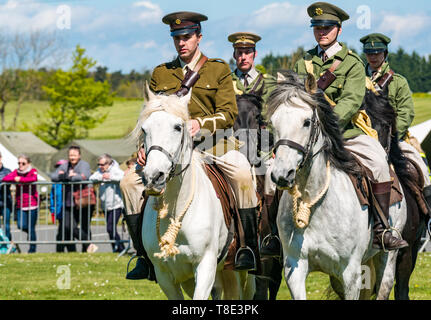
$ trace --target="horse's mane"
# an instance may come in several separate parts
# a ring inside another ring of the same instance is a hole
[[[323,134],[325,141],[324,150],[332,165],[341,170],[347,173],[358,174],[359,168],[353,156],[345,149],[342,133],[338,124],[339,120],[337,115],[333,111],[331,106],[325,98],[322,90],[318,89],[314,94],[307,93],[305,85],[305,79],[300,77],[294,71],[288,71],[284,74],[285,80],[279,81],[277,87],[272,92],[267,102],[268,106],[267,119],[268,121],[280,105],[285,104],[294,104],[291,99],[295,97],[301,99],[311,107],[316,109],[320,124],[320,128]]]
[[[255,105],[260,111],[262,108],[263,99],[259,96],[254,94],[250,94],[244,93],[244,94],[235,96],[238,102],[239,101],[243,99],[248,101]]]
[[[378,95],[367,89],[361,108],[365,109],[370,118],[374,128],[380,133],[384,130],[388,130],[392,127],[392,134],[390,138],[389,160],[394,166],[395,171],[401,181],[414,184],[413,179],[408,170],[408,161],[401,150],[399,144],[399,140],[396,123],[397,114],[395,110],[390,104],[388,96],[388,87]]]
[[[136,125],[132,132],[129,135],[129,139],[138,144],[139,146],[143,144],[143,133],[141,128],[146,119],[153,113],[159,111],[165,111],[180,118],[184,121],[188,121],[189,117],[188,108],[184,108],[184,107],[180,102],[180,98],[175,95],[171,95],[157,94],[157,99],[149,100],[144,103]]]

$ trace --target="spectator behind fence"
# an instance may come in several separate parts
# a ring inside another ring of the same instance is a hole
[[[124,172],[124,176],[125,175],[131,170],[133,170],[136,165],[137,161],[137,157],[133,157],[126,161],[126,164],[127,168]]]
[[[124,249],[124,245],[120,242],[121,238],[117,231],[117,225],[124,209],[121,193],[118,183],[109,183],[110,181],[114,182],[118,182],[123,178],[124,173],[120,168],[118,163],[108,154],[103,154],[98,159],[98,170],[91,175],[90,180],[102,182],[100,185],[100,195],[101,205],[104,212],[107,225],[107,230],[110,240],[114,240],[117,242],[112,244],[113,252],[122,252]]]
[[[12,206],[12,199],[10,189],[10,184],[0,186],[0,214],[3,218],[3,224],[5,229],[4,231],[7,238],[11,241],[10,224],[10,218]],[[2,155],[0,151],[0,183],[3,178],[11,172],[11,169],[5,168],[2,162]]]
[[[36,242],[36,225],[38,217],[38,197],[37,186],[28,183],[37,182],[37,170],[31,166],[31,161],[29,157],[25,155],[20,155],[18,158],[18,169],[16,169],[4,177],[2,181],[5,182],[17,182],[16,189],[16,203],[15,205],[17,209],[17,225],[19,229],[27,233],[27,239]],[[36,252],[36,244],[31,242],[28,253],[32,253]]]
[[[59,223],[57,239],[69,241],[74,239],[83,240],[91,240],[90,227],[91,214],[94,208],[91,206],[85,207],[80,210],[80,207],[74,204],[73,192],[80,190],[80,184],[66,184],[63,189],[65,193],[64,198],[64,209],[62,218]],[[90,167],[87,161],[81,160],[81,152],[79,146],[70,146],[68,150],[68,160],[59,166],[55,172],[51,176],[52,182],[72,182],[87,181],[91,174]],[[69,252],[76,252],[76,244],[59,245],[60,252],[64,252],[64,245]],[[82,252],[86,252],[90,244],[86,243],[82,245]],[[87,186],[82,184],[82,189]],[[80,225],[80,229],[78,229],[78,222]]]
[[[63,185],[59,183],[53,185],[50,194],[50,211],[52,219],[52,222],[54,225],[56,220],[60,222],[62,218],[63,201],[64,201],[63,197],[63,193],[62,191]],[[61,165],[67,162],[67,160],[62,159],[57,161],[55,165],[56,170]],[[57,243],[56,246],[56,252],[63,252],[65,247]],[[56,238],[57,241],[61,241],[61,235],[58,231]]]

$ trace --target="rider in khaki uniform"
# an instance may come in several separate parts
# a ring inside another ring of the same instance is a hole
[[[214,147],[207,154],[211,161],[215,161],[224,174],[233,189],[237,203],[242,224],[244,228],[246,245],[254,251],[257,246],[256,214],[258,202],[252,179],[250,167],[247,158],[235,149],[235,144],[225,137],[215,138],[216,131],[232,128],[237,114],[237,107],[234,89],[233,91],[231,72],[227,63],[219,59],[208,59],[198,71],[199,78],[192,88],[192,94],[189,106],[190,121],[189,126],[190,133],[194,138],[200,134],[209,136]],[[162,21],[170,26],[171,33],[178,56],[175,60],[158,66],[154,69],[149,87],[156,93],[171,94],[177,94],[188,74],[188,69],[193,70],[202,60],[207,58],[199,51],[199,44],[202,38],[200,21],[208,20],[206,16],[191,12],[175,12],[165,16]],[[127,279],[143,279],[151,277],[148,271],[150,263],[147,258],[142,243],[141,235],[142,207],[145,199],[144,188],[139,175],[140,170],[145,164],[145,151],[143,147],[138,151],[138,163],[141,167],[137,166],[136,170],[125,176],[120,184],[126,208],[126,219],[133,242],[139,257],[135,269],[128,273]],[[256,270],[256,262],[252,250],[239,250],[235,266],[236,270]]]
[[[336,41],[342,30],[342,22],[349,19],[349,15],[341,9],[331,4],[324,2],[316,2],[308,7],[307,11],[311,19],[314,35],[318,45],[313,49],[307,52],[304,58],[299,60],[295,66],[294,71],[303,75],[311,72],[318,80],[318,87],[323,90],[334,111],[339,116],[339,125],[345,139],[345,147],[365,166],[371,170],[375,181],[372,185],[373,192],[386,218],[389,216],[390,194],[392,183],[385,152],[378,140],[367,135],[356,125],[354,119],[360,109],[365,93],[365,76],[364,65],[359,56],[348,49],[346,45]],[[382,220],[376,215],[375,224],[373,229],[375,235],[373,243],[375,248],[382,248],[382,241],[385,248],[389,250],[398,249],[409,245],[404,240],[394,237],[390,232],[386,232]]]
[[[275,89],[276,80],[271,74],[263,73],[255,68],[255,64],[254,62],[257,56],[256,43],[261,40],[261,37],[255,34],[248,32],[237,32],[228,36],[228,40],[233,43],[234,52],[233,53],[237,68],[232,72],[232,76],[235,93],[240,95],[253,93],[260,96],[265,104],[274,87]]]
[[[387,60],[388,52],[388,45],[391,41],[390,38],[380,33],[372,33],[361,38],[360,41],[363,45],[363,51],[365,54],[368,62],[365,68],[366,75],[370,81],[367,82],[369,86],[373,86],[377,90],[382,90],[382,86],[387,86],[389,102],[395,110],[397,114],[397,118],[396,125],[400,141],[400,147],[406,157],[415,162],[421,169],[424,179],[424,195],[430,205],[431,201],[431,189],[428,168],[418,151],[408,141],[408,130],[414,118],[414,106],[411,92],[407,80],[401,75],[392,71]]]

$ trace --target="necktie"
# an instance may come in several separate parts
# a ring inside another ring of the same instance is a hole
[[[248,75],[246,72],[244,75],[244,87],[247,88],[249,84],[248,81]]]
[[[322,51],[321,56],[322,61],[325,62],[327,61],[328,57],[325,51]]]

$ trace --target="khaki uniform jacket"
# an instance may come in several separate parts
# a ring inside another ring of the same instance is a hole
[[[262,91],[261,99],[263,99],[264,104],[266,104],[270,94],[275,89],[276,85],[276,78],[271,75],[267,74],[263,74],[259,71],[258,70],[259,76],[255,79],[245,88],[241,80],[235,72],[232,72],[232,76],[235,93],[240,95],[244,94],[248,94],[252,90],[259,78],[261,74],[263,75],[263,79],[260,83],[255,90],[256,93]]]
[[[360,57],[347,48],[346,44],[340,43],[342,47],[340,51],[330,58],[324,63],[318,55],[318,50],[317,46],[313,49],[307,52],[304,58],[299,60],[295,65],[294,71],[301,75],[307,75],[305,60],[312,60],[314,76],[318,79],[327,70],[332,66],[334,59],[338,59],[342,61],[334,73],[337,77],[332,84],[325,90],[325,94],[336,104],[333,111],[339,116],[339,124],[345,139],[349,139],[364,133],[361,129],[352,123],[352,119],[359,110],[361,106],[365,93],[365,72],[364,65]]]
[[[413,103],[412,94],[407,81],[404,77],[396,73],[393,75],[393,79],[390,83],[388,87],[388,95],[389,101],[391,105],[395,110],[397,114],[397,120],[396,124],[400,139],[403,139],[415,116]],[[383,75],[387,73],[390,69],[389,63],[385,62],[382,66],[379,72],[372,78],[373,84],[379,81]],[[365,70],[368,70],[368,65],[367,65]]]
[[[209,59],[199,71],[200,78],[195,84],[192,89],[192,96],[189,105],[189,113],[191,118],[198,120],[202,129],[206,129],[213,135],[217,129],[227,129],[232,128],[238,113],[235,94],[232,83],[231,71],[228,64],[220,59]],[[172,94],[180,89],[181,82],[185,77],[178,57],[175,60],[158,66],[154,69],[150,83],[151,90],[156,93]],[[225,148],[225,152],[230,149],[234,149],[236,146],[228,146],[228,139],[224,139]],[[214,141],[213,145],[222,141]],[[222,154],[215,154],[219,156]]]

